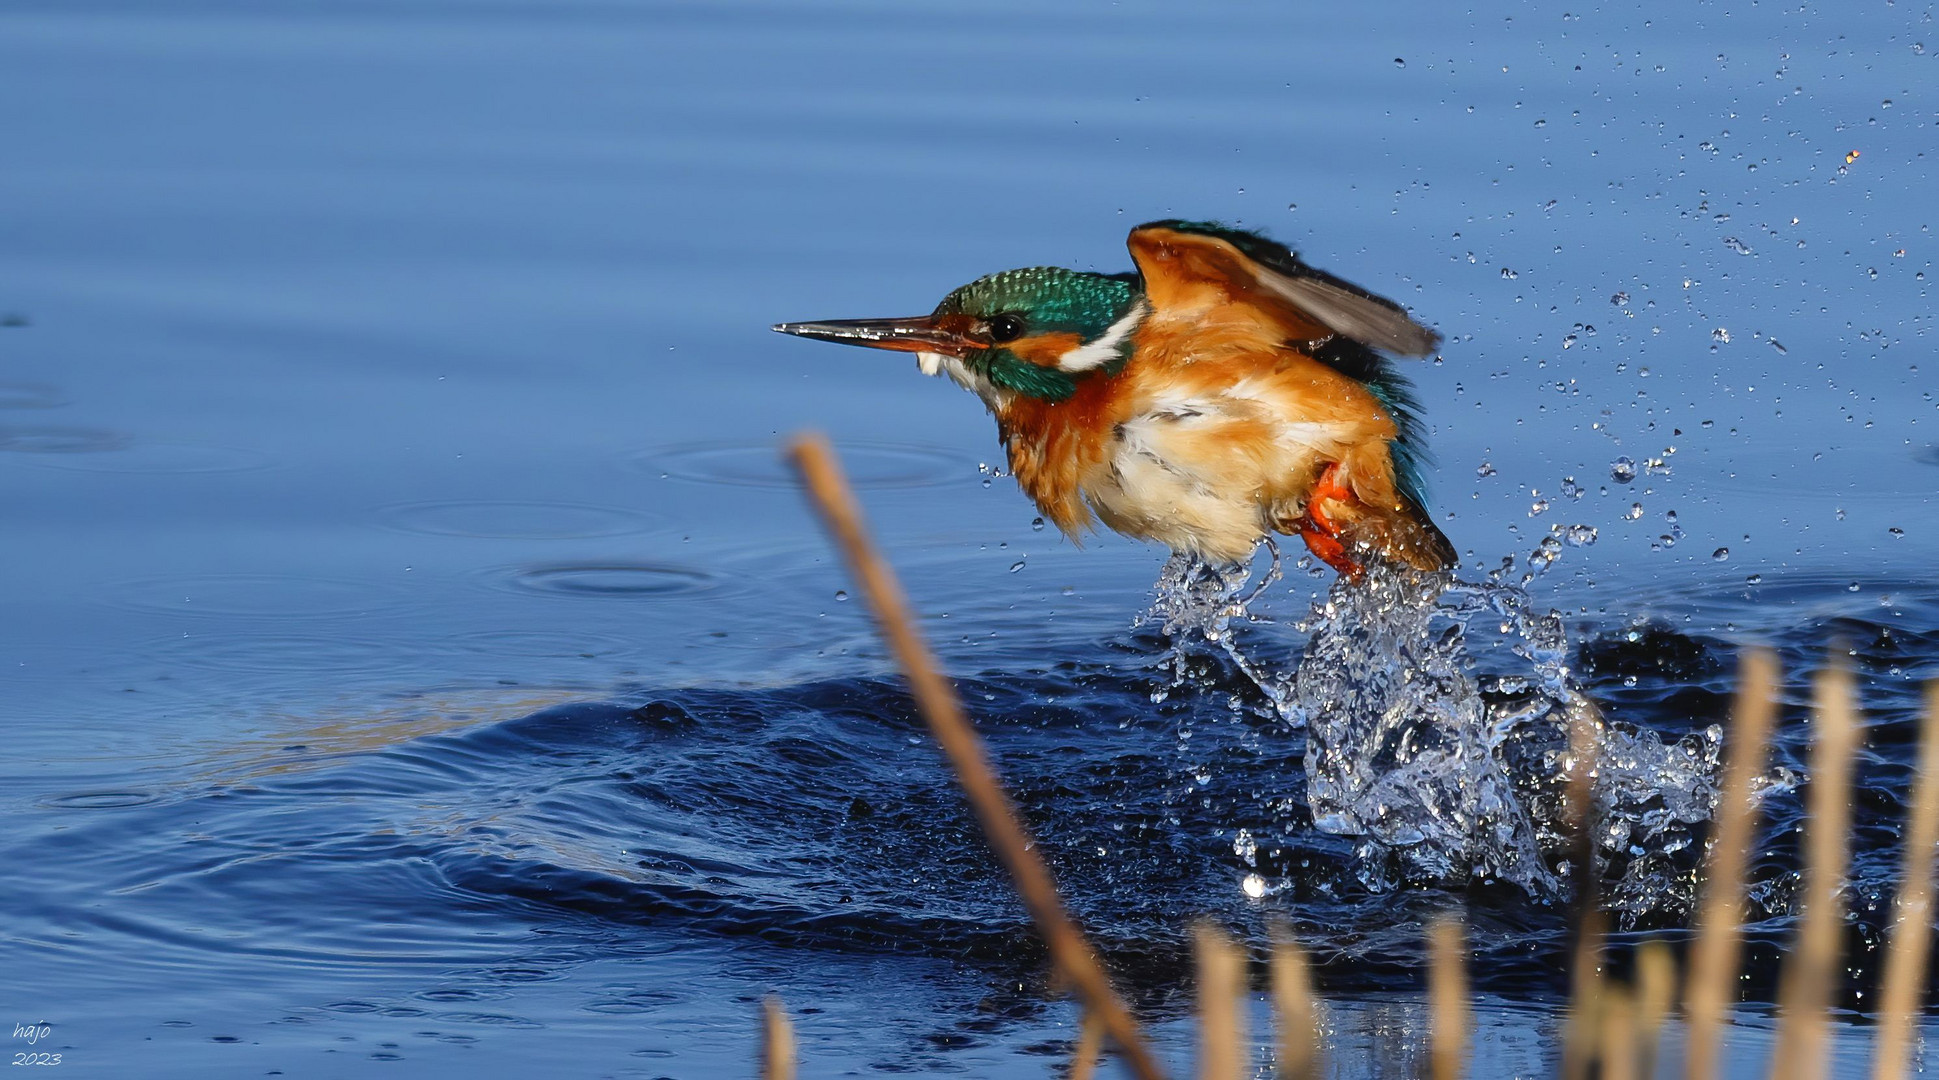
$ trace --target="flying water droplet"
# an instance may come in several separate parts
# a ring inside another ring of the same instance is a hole
[[[1026,564],[1025,560],[1020,559],[1009,567],[1009,573],[1017,573],[1024,569]]]
[[[1041,532],[1045,526],[1045,520],[1041,517],[1034,517],[1031,523],[1031,527],[1033,531]]]
[[[1612,479],[1621,484],[1631,483],[1637,475],[1636,465],[1631,457],[1621,456],[1614,460],[1610,466],[1610,472]]]
[[[1537,498],[1532,503],[1529,511],[1528,516],[1532,518],[1540,515],[1550,509],[1550,501],[1544,498]]]
[[[1598,530],[1593,526],[1583,524],[1569,525],[1562,530],[1561,536],[1564,542],[1572,547],[1586,547],[1595,543],[1598,537]]]
[[[1729,343],[1731,339],[1730,333],[1727,328],[1722,327],[1714,328],[1711,334],[1711,340],[1716,343]]]
[[[1622,515],[1628,520],[1640,520],[1644,512],[1642,504],[1638,503],[1633,503],[1631,507]]]
[[[1489,462],[1484,462],[1476,469],[1476,474],[1478,478],[1484,478],[1496,475],[1497,471],[1495,467]]]
[[[1566,497],[1572,500],[1579,500],[1585,495],[1586,490],[1576,482],[1573,476],[1565,478],[1561,486],[1561,493]]]
[[[848,600],[849,596],[846,590],[837,590],[833,598],[838,602],[844,602]]]
[[[1735,236],[1725,238],[1723,242],[1726,248],[1734,253],[1741,255],[1753,255],[1753,249]]]
[[[1248,866],[1256,866],[1257,842],[1249,830],[1241,827],[1235,837],[1233,847],[1234,854],[1244,860]]]
[[[1720,562],[1728,560],[1730,553],[1728,547],[1719,547],[1712,554],[1713,559]]]
[[[1542,539],[1527,559],[1532,571],[1538,573],[1547,569],[1561,555],[1562,543],[1552,534]]]

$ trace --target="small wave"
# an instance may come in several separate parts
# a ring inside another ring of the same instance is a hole
[[[63,867],[37,925],[105,893],[97,949],[184,971],[206,960],[212,942],[193,932],[219,898],[306,896],[300,915],[240,919],[224,949],[321,964],[485,962],[513,925],[598,953],[712,936],[836,953],[919,954],[989,972],[992,984],[1035,976],[1042,964],[1028,921],[897,679],[853,677],[765,686],[644,686],[495,721],[474,702],[414,703],[399,717],[279,734],[238,761],[182,779],[99,777],[55,793],[64,828],[22,849]],[[1184,929],[1200,914],[1262,934],[1268,919],[1287,919],[1339,988],[1398,989],[1415,985],[1421,926],[1457,892],[1469,908],[1482,988],[1497,992],[1550,987],[1567,938],[1564,715],[1484,590],[1453,588],[1429,601],[1407,592],[1403,614],[1342,595],[1299,655],[1299,626],[1230,619],[1235,649],[1259,662],[1248,675],[1217,645],[1171,656],[1155,631],[1049,642],[1043,660],[958,679],[959,690],[1071,908],[1129,986],[1163,995],[1190,956]],[[1555,661],[1604,714],[1598,873],[1621,923],[1638,929],[1683,925],[1701,844],[1714,725],[1728,707],[1726,643],[1646,622],[1562,637]],[[1898,798],[1909,782],[1916,681],[1885,676],[1906,646],[1886,624],[1841,621],[1861,670],[1873,672],[1874,720],[1853,851],[1855,935],[1887,917],[1870,903],[1896,875]],[[1387,691],[1435,712],[1384,730],[1364,716],[1325,712],[1327,678],[1345,676],[1330,652],[1421,617],[1440,628],[1415,645],[1415,665],[1451,669],[1444,680],[1388,678]],[[1774,768],[1751,878],[1751,987],[1768,981],[1796,887],[1798,799]],[[1500,805],[1421,806],[1448,786],[1431,769],[1481,771]],[[379,896],[385,919],[410,930],[376,950],[363,938]],[[1798,626],[1781,642],[1794,657],[1819,648],[1824,625]],[[1804,736],[1781,725],[1772,761],[1795,769]],[[1279,700],[1254,680],[1259,671],[1297,675]],[[1309,778],[1332,759],[1341,771],[1330,796]],[[1446,734],[1456,717],[1477,731]]]

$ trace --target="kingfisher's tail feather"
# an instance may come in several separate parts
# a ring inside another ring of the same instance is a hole
[[[1418,501],[1409,494],[1388,488],[1388,495],[1369,501],[1355,492],[1340,463],[1328,464],[1314,484],[1300,518],[1281,527],[1299,533],[1314,554],[1343,573],[1358,576],[1369,554],[1425,571],[1451,570],[1458,562],[1455,550]]]
[[[1452,569],[1459,560],[1452,543],[1431,520],[1425,510],[1411,499],[1407,499],[1404,508],[1375,516],[1370,516],[1367,521],[1378,521],[1380,538],[1376,546],[1388,557],[1405,563],[1419,570],[1432,571]]]

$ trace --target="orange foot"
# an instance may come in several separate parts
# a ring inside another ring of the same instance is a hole
[[[1339,525],[1327,516],[1323,505],[1329,501],[1340,502],[1353,498],[1352,493],[1337,479],[1338,463],[1332,463],[1323,470],[1308,497],[1306,514],[1299,524],[1300,535],[1314,555],[1351,580],[1358,580],[1365,568],[1349,554]]]

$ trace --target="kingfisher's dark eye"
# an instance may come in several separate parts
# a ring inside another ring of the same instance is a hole
[[[989,321],[988,326],[991,339],[996,342],[1003,343],[1015,340],[1023,334],[1024,326],[1022,318],[1014,314],[1004,313],[996,316]]]

